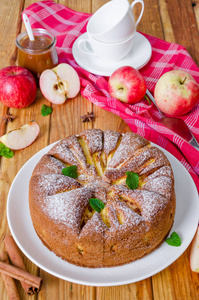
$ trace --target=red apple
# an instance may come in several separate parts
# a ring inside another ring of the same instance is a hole
[[[108,84],[109,94],[110,92],[111,97],[115,98],[121,101],[126,103],[131,104],[135,103],[141,100],[144,96],[146,92],[146,83],[143,77],[140,72],[133,68],[129,66],[123,66],[113,72],[109,79]]]
[[[193,77],[188,73],[182,70],[172,70],[162,75],[157,82],[155,88],[154,93],[154,97],[157,105],[161,111],[168,115],[175,116],[180,116],[185,114],[191,110],[195,105],[199,99],[199,86]]]
[[[16,66],[9,66],[0,70],[0,102],[9,107],[19,108],[23,108],[29,106],[34,100],[36,96],[37,86],[36,87],[36,82],[34,77],[29,71],[24,68]]]
[[[69,65],[65,63],[62,63],[52,69],[48,69],[42,72],[39,83],[41,91],[45,98],[51,102],[55,104],[59,104],[60,105],[64,103],[68,98],[72,98],[74,97],[79,93],[80,89],[80,80],[78,75],[74,68]]]

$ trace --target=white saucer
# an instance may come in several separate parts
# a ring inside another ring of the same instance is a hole
[[[146,65],[150,59],[152,54],[152,49],[151,45],[147,39],[140,33],[136,32],[135,34],[133,46],[128,55],[120,61],[108,63],[101,60],[95,55],[91,55],[80,50],[78,46],[78,40],[85,39],[88,37],[87,33],[82,34],[74,43],[73,46],[72,51],[74,58],[79,66],[92,73],[99,75],[105,76],[109,76],[118,68],[122,66],[131,66],[136,69],[139,69]]]

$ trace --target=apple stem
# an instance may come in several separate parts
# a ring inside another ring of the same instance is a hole
[[[184,84],[187,78],[186,76],[183,81],[180,81],[180,84]]]

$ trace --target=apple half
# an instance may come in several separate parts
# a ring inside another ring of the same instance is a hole
[[[32,121],[24,125],[17,129],[13,130],[6,134],[0,137],[0,142],[1,142],[7,147],[13,150],[17,150],[25,148],[34,142],[40,131],[39,125],[34,121]]]
[[[194,272],[198,272],[199,274],[199,228],[198,226],[196,233],[194,237],[191,245],[190,260],[190,264],[191,270]]]
[[[51,102],[55,104],[59,104],[60,105],[64,103],[68,98],[72,98],[74,97],[79,93],[80,89],[80,80],[78,75],[74,68],[69,65],[65,63],[61,63],[56,67],[52,69],[48,69],[42,72],[39,83],[41,91],[45,98]]]

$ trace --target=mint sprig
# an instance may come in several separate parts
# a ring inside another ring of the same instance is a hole
[[[129,188],[129,189],[133,190],[138,188],[139,182],[139,176],[138,174],[133,172],[127,171],[126,173],[127,177],[126,180],[126,184]]]
[[[8,158],[12,158],[13,156],[14,155],[12,150],[7,147],[2,143],[0,143],[0,155],[5,157]]]
[[[105,205],[100,199],[94,198],[90,198],[89,201],[90,206],[96,211],[99,213],[101,212],[101,211],[105,206]]]
[[[78,178],[77,170],[77,166],[75,165],[73,165],[62,169],[62,173],[63,175],[76,179],[74,178]]]
[[[170,236],[170,237],[166,239],[166,243],[172,246],[179,247],[181,244],[182,243],[180,238],[178,234],[174,231]]]
[[[53,109],[52,107],[48,106],[45,104],[43,104],[41,110],[41,114],[42,116],[46,116],[52,113]]]

